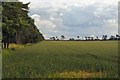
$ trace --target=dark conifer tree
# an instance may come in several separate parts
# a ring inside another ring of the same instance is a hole
[[[35,43],[41,40],[44,40],[44,38],[42,34],[41,34],[37,28],[34,23],[34,21],[35,20],[31,19],[32,18],[28,16],[29,9],[28,5],[31,3],[24,4],[21,2],[2,2],[2,8],[3,6],[2,15],[3,13],[2,18],[2,34],[4,46],[5,48],[9,46],[9,43]]]

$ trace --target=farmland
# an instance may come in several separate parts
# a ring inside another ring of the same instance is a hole
[[[16,47],[15,45],[10,47],[10,49],[3,49],[3,74],[2,72],[3,78],[46,78],[114,78],[118,77],[118,42],[116,41],[43,41],[36,44],[30,44],[26,46],[22,45],[20,45]]]

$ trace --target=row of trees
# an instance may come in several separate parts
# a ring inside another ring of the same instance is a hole
[[[96,37],[92,37],[88,36],[89,37],[85,36],[84,39],[80,39],[80,36],[77,36],[76,39],[74,38],[69,38],[69,40],[73,41],[74,40],[84,40],[88,41],[97,40],[120,40],[120,35],[114,35],[116,36],[111,35],[108,39],[108,36],[106,35],[102,35],[102,39],[100,39],[97,35]],[[67,38],[63,35],[62,34],[60,38],[56,37],[58,36],[54,37],[50,37],[50,40],[65,40]]]
[[[0,1],[0,41],[2,38],[2,22],[1,24],[2,18],[2,3]]]
[[[107,35],[102,35],[102,39],[100,40],[120,40],[120,35],[114,35],[116,36],[111,35],[109,38]],[[97,36],[95,37],[85,37],[86,40],[99,40],[101,39]]]
[[[50,40],[63,40],[66,39],[64,35],[63,36],[62,34],[60,39],[56,36],[57,37],[50,37]]]
[[[28,6],[30,3],[23,4],[22,2],[2,2],[2,8],[3,6],[2,15],[3,13],[2,18],[2,38],[3,46],[4,48],[8,48],[10,43],[19,43],[23,44],[30,43],[35,43],[41,40],[44,40],[44,38],[42,34],[41,34],[37,28],[34,23],[34,21],[35,20],[31,19],[32,18],[28,16],[29,8]]]

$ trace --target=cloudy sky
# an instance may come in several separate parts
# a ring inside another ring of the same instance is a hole
[[[66,0],[19,0],[25,3],[27,2],[31,2],[30,6],[29,4],[30,9],[30,13],[29,14],[35,21],[36,26],[37,26],[40,31],[45,37],[46,38],[48,38],[52,36],[56,36],[60,37],[60,35],[64,35],[68,37],[67,38],[79,36],[97,36],[101,37],[104,34],[110,35],[114,35],[118,33],[118,1],[120,0],[68,0],[70,1]]]

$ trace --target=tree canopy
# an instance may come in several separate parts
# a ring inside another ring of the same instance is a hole
[[[44,40],[44,38],[42,34],[41,34],[37,28],[34,23],[34,20],[29,16],[28,15],[29,11],[29,7],[28,6],[30,3],[23,4],[22,2],[2,2],[2,8],[3,6],[2,15],[2,32],[3,42],[6,43],[35,43],[41,40]]]

